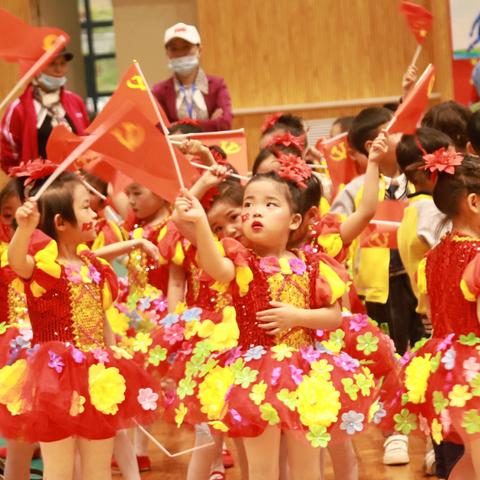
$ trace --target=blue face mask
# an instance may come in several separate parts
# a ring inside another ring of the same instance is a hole
[[[64,86],[67,80],[65,76],[61,77],[56,77],[48,75],[41,73],[37,78],[38,82],[48,91],[51,92],[59,89]]]
[[[186,56],[170,59],[168,66],[172,70],[176,73],[183,74],[188,74],[192,72],[199,64],[199,59],[197,55],[189,55],[191,56]]]

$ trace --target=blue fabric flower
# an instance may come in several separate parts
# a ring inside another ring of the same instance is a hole
[[[199,320],[202,312],[202,308],[195,307],[184,311],[182,315],[182,319],[186,321],[186,322],[197,321]]]
[[[454,368],[456,361],[456,352],[454,348],[449,348],[445,353],[441,360],[442,364],[443,363],[446,370],[451,370]]]
[[[160,324],[165,327],[170,327],[177,323],[179,321],[179,317],[177,314],[171,313],[167,315],[161,320],[160,319]]]
[[[259,360],[262,356],[266,354],[266,349],[262,346],[254,346],[249,349],[244,355],[244,359],[248,362],[252,360]]]
[[[363,423],[365,416],[362,414],[351,410],[342,414],[342,420],[340,428],[346,431],[348,435],[352,435],[363,430]]]

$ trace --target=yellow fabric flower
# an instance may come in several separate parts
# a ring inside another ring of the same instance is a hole
[[[85,408],[84,407],[85,401],[86,403],[86,398],[78,393],[75,389],[72,393],[70,412],[69,411],[70,415],[75,417],[84,412]]]
[[[201,411],[206,414],[210,420],[222,419],[224,415],[226,403],[225,398],[228,391],[234,383],[235,375],[228,367],[222,367],[216,366],[213,370],[206,375],[203,381],[199,386],[198,398],[202,406]]]
[[[297,407],[301,422],[307,427],[322,426],[327,428],[337,420],[341,405],[339,400],[340,394],[331,382],[325,379],[322,375],[312,371],[311,374],[303,377],[303,382],[299,384],[296,392],[298,400]]]
[[[439,444],[443,441],[442,428],[441,423],[435,418],[434,418],[431,425],[431,434],[434,441],[438,444]]]
[[[107,319],[111,327],[114,334],[124,337],[129,327],[129,318],[125,314],[121,312],[115,307],[110,307],[112,308],[107,309],[106,314]]]
[[[331,376],[330,373],[333,369],[333,367],[327,360],[323,359],[320,359],[322,360],[312,362],[311,367],[312,371],[314,371],[316,375],[320,377],[324,380],[330,380]]]
[[[185,406],[183,402],[181,403],[180,403],[179,407],[175,409],[175,417],[174,419],[178,428],[182,425],[185,417],[188,410]]]
[[[228,432],[229,430],[228,426],[223,422],[216,420],[217,421],[212,421],[208,422],[209,425],[213,427],[213,428],[222,432]]]
[[[209,338],[209,342],[213,349],[218,350],[222,350],[232,348],[237,345],[240,332],[236,320],[236,312],[234,308],[230,306],[224,308],[222,315],[222,322],[218,324],[215,324]]]
[[[10,413],[13,416],[20,415],[24,410],[24,400],[20,398],[20,399],[17,400],[13,402],[11,402],[6,405],[7,409]]]
[[[291,358],[293,354],[296,350],[294,347],[291,347],[283,343],[282,343],[272,347],[271,350],[273,353],[272,357],[276,360],[278,361],[282,361],[286,358]]]
[[[136,352],[147,353],[148,349],[148,348],[153,342],[152,338],[151,338],[150,334],[141,332],[140,332],[136,334],[133,345],[133,350]]]
[[[449,392],[448,396],[450,400],[450,406],[455,407],[464,407],[467,401],[473,398],[473,395],[469,391],[469,385],[459,385],[457,384],[453,386],[453,389]]]
[[[249,397],[253,402],[254,404],[258,406],[259,405],[264,401],[267,388],[266,382],[262,381],[259,383],[254,385],[250,394],[249,393]]]
[[[242,297],[247,294],[249,289],[249,285],[253,279],[253,273],[248,266],[237,266],[236,269],[236,282],[239,288],[239,292]]]
[[[118,405],[122,403],[125,399],[126,383],[124,378],[116,367],[111,367],[107,368],[102,364],[97,364],[89,366],[88,378],[90,399],[93,406],[102,413],[113,415],[118,412]]]
[[[217,281],[210,287],[213,291],[214,290],[219,293],[224,293],[226,292],[228,288],[228,284],[222,283]]]
[[[374,417],[376,413],[380,410],[380,407],[379,400],[377,400],[370,406],[368,414],[368,422],[370,423]]]
[[[413,403],[417,404],[425,402],[425,395],[431,370],[431,354],[426,354],[425,357],[419,356],[412,359],[412,360],[405,370],[405,386],[407,390],[408,399]]]
[[[174,312],[175,314],[179,315],[183,314],[183,313],[187,308],[185,302],[179,302],[176,306]]]
[[[26,378],[27,363],[25,359],[19,359],[11,365],[6,365],[0,369],[0,403],[7,405],[17,403],[21,398],[21,394]]]

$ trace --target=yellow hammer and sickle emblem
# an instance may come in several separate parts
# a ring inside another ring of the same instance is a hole
[[[56,34],[49,34],[44,37],[43,42],[42,48],[46,51],[48,51],[53,45],[58,37]]]
[[[111,132],[119,142],[123,145],[128,149],[133,152],[139,148],[144,142],[145,138],[145,130],[138,125],[131,122],[122,122],[121,126],[116,128]]]
[[[385,233],[373,232],[370,237],[368,243],[373,247],[381,247],[385,248],[388,247],[389,234]]]
[[[139,75],[134,75],[128,79],[126,83],[129,88],[134,89],[139,89],[143,91],[146,91],[146,86],[141,76]]]
[[[344,142],[341,142],[341,143],[332,147],[330,153],[332,160],[337,161],[342,161],[346,159],[347,155],[346,146]]]
[[[231,141],[221,141],[220,143],[220,147],[224,150],[226,154],[234,154],[239,153],[241,149],[239,144],[235,142]]]

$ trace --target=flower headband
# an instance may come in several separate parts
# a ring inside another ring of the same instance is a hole
[[[424,153],[423,158],[425,162],[424,169],[429,171],[436,177],[438,173],[444,172],[453,175],[455,174],[455,167],[461,165],[463,161],[463,155],[456,152],[447,150],[444,146],[431,154]]]
[[[277,113],[270,115],[272,116],[267,117],[261,128],[261,133],[263,134],[268,130],[275,125],[280,117],[284,115],[284,113],[282,112],[277,112]]]
[[[293,136],[290,132],[286,132],[278,135],[274,135],[270,138],[265,146],[266,148],[274,146],[278,146],[282,145],[286,147],[293,147],[297,149],[300,155],[305,148],[305,134],[298,136]]]
[[[226,157],[225,159],[215,146],[208,146],[209,149],[216,163],[223,166],[229,166]]]
[[[56,169],[59,166],[53,162],[49,160],[44,160],[39,158],[37,159],[25,162],[21,162],[18,166],[13,167],[9,169],[9,177],[26,177],[24,184],[25,187],[37,180],[48,176],[52,174]]]
[[[294,182],[299,188],[303,189],[307,187],[305,181],[309,179],[312,175],[311,169],[301,157],[291,154],[283,154],[278,157],[278,161],[280,164],[280,168],[277,173],[282,179]]]

